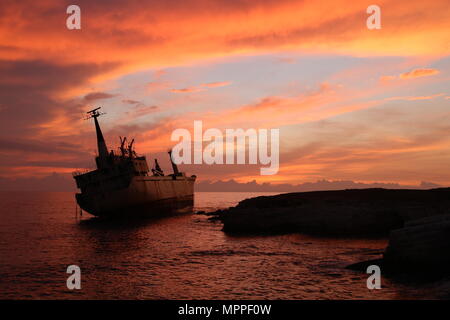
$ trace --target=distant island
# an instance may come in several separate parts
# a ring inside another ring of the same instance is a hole
[[[196,191],[205,192],[280,192],[278,193],[291,192],[322,191],[327,190],[361,189],[375,188],[394,189],[429,189],[442,187],[442,186],[434,183],[422,181],[419,185],[403,185],[396,183],[368,183],[356,182],[348,180],[342,180],[332,181],[323,179],[315,182],[308,182],[297,184],[284,184],[258,183],[254,180],[246,183],[240,183],[232,179],[224,181],[220,180],[216,181],[210,181],[206,180],[198,182],[196,186]]]
[[[389,189],[429,189],[443,187],[443,186],[430,182],[422,182],[417,185],[403,185],[396,183],[365,183],[348,180],[319,180],[315,182],[306,182],[298,184],[284,184],[258,183],[254,180],[246,183],[240,183],[233,179],[212,181],[208,180],[202,180],[200,175],[199,180],[195,187],[195,192],[271,192],[275,193],[296,192],[352,189],[380,188]],[[74,192],[76,191],[71,174],[66,174],[54,173],[43,177],[9,178],[0,176],[0,191],[59,191]]]

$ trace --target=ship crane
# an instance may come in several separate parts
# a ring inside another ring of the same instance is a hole
[[[172,150],[171,148],[168,152],[169,156],[173,171],[173,177],[175,177],[179,175],[180,175],[180,173],[176,164],[173,160],[172,155]]]
[[[119,136],[120,141],[121,145],[120,143],[120,149],[122,157],[126,157],[127,151],[127,150],[124,146],[127,139],[125,136],[123,139]]]
[[[121,138],[123,137],[119,136],[120,142],[120,148],[121,156],[125,158],[125,157],[134,158],[138,155],[136,153],[133,149],[134,139],[125,147],[125,143],[127,142],[127,137]]]
[[[152,170],[153,175],[156,176],[164,176],[164,175],[163,171],[159,165],[159,164],[157,160],[158,159],[154,159],[155,163],[155,167]]]
[[[136,154],[134,150],[132,149],[133,147],[134,140],[133,138],[131,142],[128,146],[128,153],[130,158],[134,158],[132,157],[136,156]]]

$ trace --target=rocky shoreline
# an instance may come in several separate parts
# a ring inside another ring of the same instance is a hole
[[[349,190],[291,193],[269,196],[262,196],[241,201],[237,206],[224,210],[208,213],[212,220],[220,220],[223,224],[223,231],[232,234],[257,234],[302,233],[328,237],[389,237],[389,243],[381,258],[358,262],[346,268],[366,272],[368,266],[374,264],[379,266],[385,274],[399,276],[412,274],[438,278],[449,275],[450,257],[447,253],[450,248],[450,188],[429,189],[431,190],[389,189],[353,189]]]
[[[450,205],[450,188],[444,188],[425,190],[395,189],[380,189],[352,189],[348,190],[289,193],[272,196],[262,196],[241,201],[237,206],[225,210],[221,210],[208,214],[223,222],[223,231],[227,233],[256,234],[290,233],[294,232],[324,236],[343,237],[369,237],[388,236],[391,230],[402,228],[406,222],[431,216],[449,213]]]
[[[389,237],[389,243],[381,258],[360,262],[347,266],[348,269],[365,272],[370,265],[375,265],[379,266],[385,275],[396,277],[412,277],[416,281],[431,281],[449,276],[450,260],[450,256],[448,253],[450,249],[450,214],[432,216],[406,222],[403,228],[392,230]]]

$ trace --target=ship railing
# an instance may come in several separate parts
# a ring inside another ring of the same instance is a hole
[[[72,176],[74,177],[85,174],[93,170],[91,169],[83,169],[81,170],[77,170],[72,172]]]

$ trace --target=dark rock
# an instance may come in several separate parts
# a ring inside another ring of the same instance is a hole
[[[394,278],[400,281],[414,282],[433,281],[449,276],[450,272],[450,214],[433,216],[409,221],[405,222],[405,227],[391,231],[389,239],[389,243],[381,259],[372,260],[355,263],[345,268],[364,272],[370,264],[377,264],[381,269],[383,274]]]
[[[399,272],[403,273],[420,272],[447,273],[450,268],[450,215],[440,215],[406,222],[404,228],[393,230],[390,234],[388,246],[384,254],[384,261],[387,269],[391,272]]]
[[[364,189],[291,193],[272,196],[264,196],[244,200],[235,207],[215,213],[224,224],[223,231],[231,233],[278,233],[297,232],[328,236],[354,236],[358,237],[387,236],[391,230],[401,228],[405,222],[415,219],[446,213],[450,210],[450,188],[440,188],[442,189],[421,190]]]

